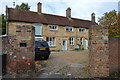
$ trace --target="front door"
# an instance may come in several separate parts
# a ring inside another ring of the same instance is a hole
[[[88,40],[85,40],[84,43],[84,49],[86,49],[87,51],[88,47]]]
[[[64,40],[62,42],[62,50],[67,50],[67,42],[68,41]]]

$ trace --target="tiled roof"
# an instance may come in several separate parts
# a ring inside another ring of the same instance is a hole
[[[97,24],[95,23],[94,23],[88,20],[84,20],[75,18],[69,18],[62,16],[55,15],[43,13],[39,14],[41,13],[29,11],[17,9],[12,8],[8,8],[8,21],[16,21],[25,22],[36,23],[51,24],[65,26],[81,27],[85,27],[88,28],[92,25]]]

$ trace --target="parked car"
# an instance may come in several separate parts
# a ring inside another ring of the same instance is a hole
[[[50,52],[49,46],[47,42],[45,41],[35,41],[35,60],[47,60],[49,58]]]

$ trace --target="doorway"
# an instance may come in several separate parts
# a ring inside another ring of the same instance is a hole
[[[66,40],[62,40],[62,50],[67,50],[67,41]]]
[[[88,40],[84,40],[84,49],[87,50],[88,48]]]

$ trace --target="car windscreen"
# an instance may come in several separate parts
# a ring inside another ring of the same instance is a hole
[[[36,41],[35,43],[35,47],[38,48],[42,47],[47,48],[49,47],[47,42],[42,42]]]

